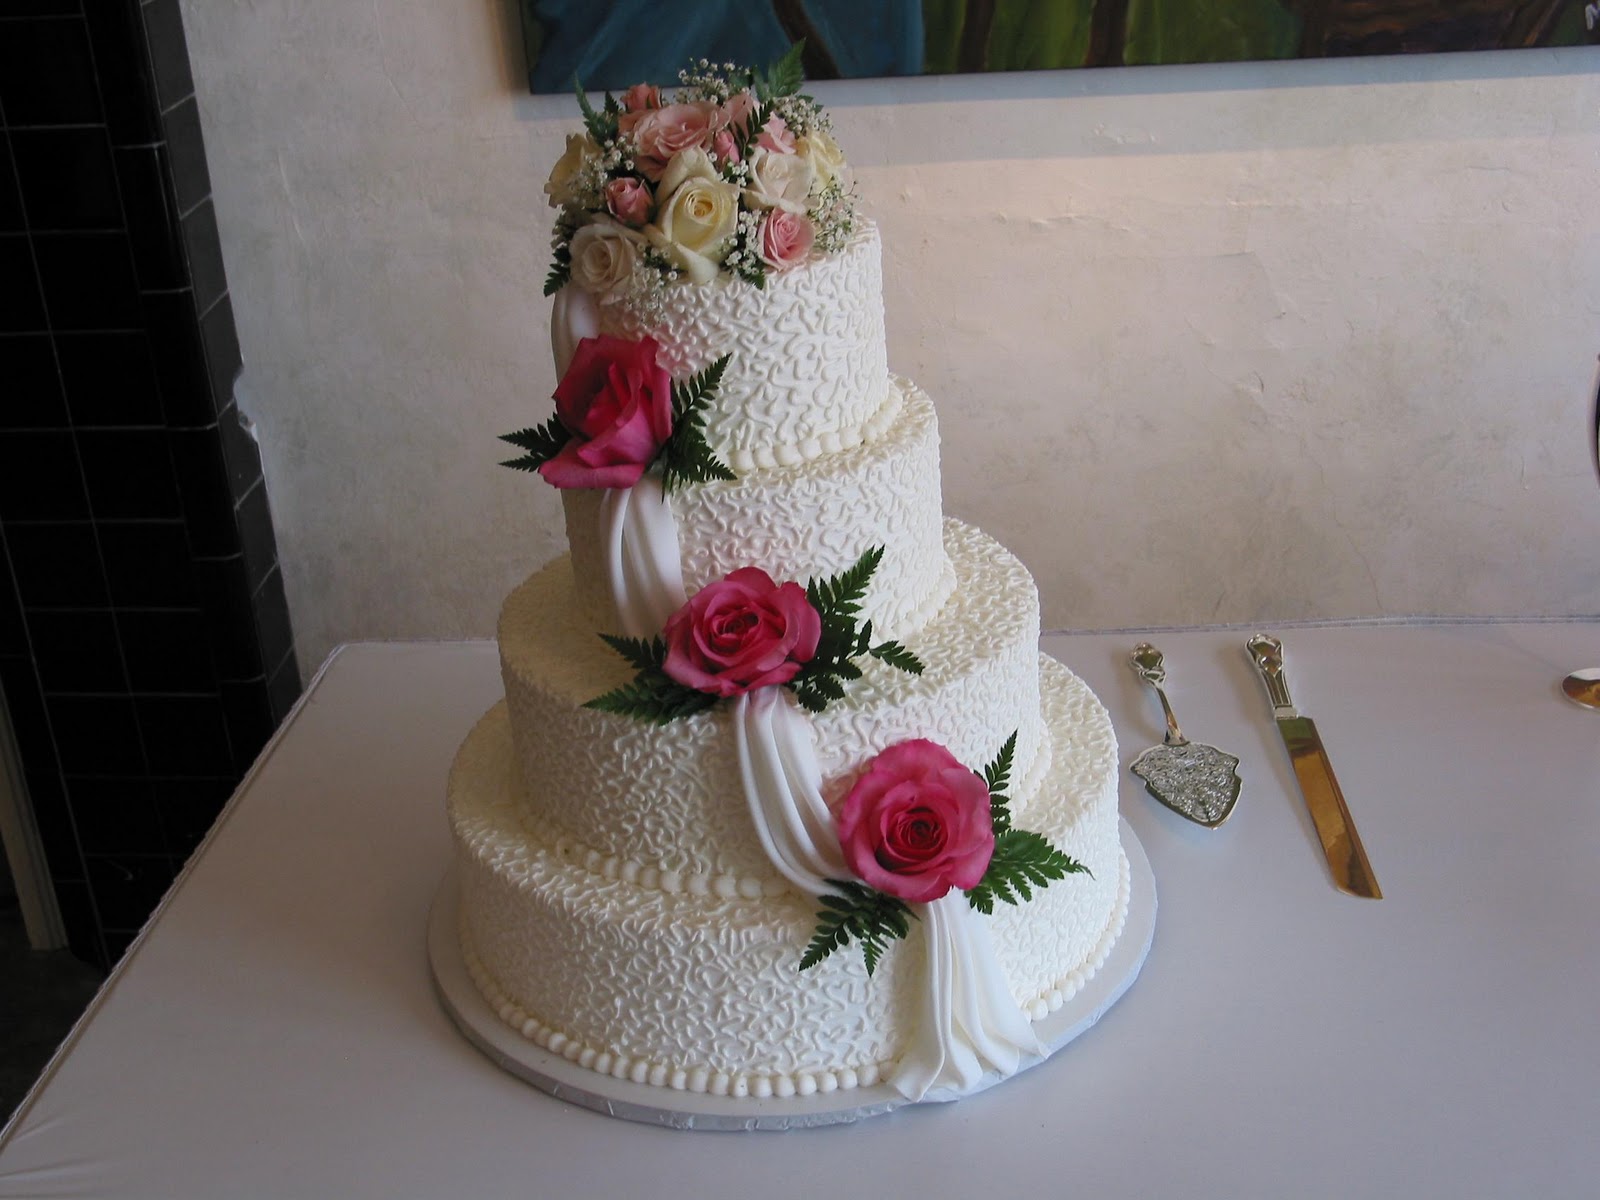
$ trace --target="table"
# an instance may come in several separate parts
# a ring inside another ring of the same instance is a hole
[[[1387,898],[1374,903],[1334,890],[1237,630],[1048,636],[1044,647],[1086,679],[1111,710],[1126,762],[1164,729],[1155,698],[1125,666],[1141,635],[1166,652],[1169,694],[1187,735],[1237,753],[1245,785],[1237,812],[1216,832],[1182,822],[1123,771],[1122,807],[1152,862],[1161,898],[1154,944],[1138,983],[1096,1026],[1040,1068],[958,1105],[917,1107],[851,1126],[776,1134],[691,1134],[616,1121],[561,1103],[494,1068],[458,1035],[434,1000],[423,941],[429,905],[451,854],[441,797],[452,750],[500,689],[492,643],[347,645],[331,659],[0,1143],[0,1196],[758,1196],[939,1196],[1230,1197],[1595,1195],[1600,1165],[1600,716],[1563,700],[1555,685],[1570,668],[1600,663],[1600,623],[1526,622],[1281,627],[1295,699],[1318,722]]]

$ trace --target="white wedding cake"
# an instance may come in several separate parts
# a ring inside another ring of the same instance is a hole
[[[581,1068],[656,1088],[760,1100],[883,1085],[910,1099],[965,1093],[1038,1057],[1030,1024],[1057,1009],[1095,973],[1119,935],[1129,901],[1129,867],[1119,842],[1116,743],[1107,714],[1081,681],[1038,651],[1039,598],[1027,569],[989,536],[942,515],[938,426],[930,398],[886,367],[878,231],[855,213],[842,158],[788,61],[763,74],[700,65],[671,102],[643,86],[587,116],[547,188],[557,209],[554,343],[562,383],[551,422],[507,437],[562,494],[571,552],[537,572],[505,600],[497,632],[506,693],[461,746],[447,800],[458,853],[461,955],[476,987],[508,1027]]]

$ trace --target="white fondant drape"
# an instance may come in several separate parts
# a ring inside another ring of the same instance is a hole
[[[1023,1055],[1043,1053],[1029,1021],[1012,998],[982,916],[972,909],[964,893],[954,890],[934,902],[911,905],[923,929],[927,970],[916,1031],[889,1081],[907,1098],[917,1101],[932,1089],[968,1092],[991,1070],[1004,1077],[1016,1071]],[[734,706],[734,718],[741,775],[751,816],[760,842],[778,872],[812,898],[830,890],[827,880],[850,878],[831,813],[821,793],[821,777],[809,719],[775,686],[740,696]]]
[[[910,1100],[920,1100],[929,1090],[971,1091],[990,1070],[1005,1078],[1016,1071],[1023,1056],[1044,1053],[1030,1022],[1012,997],[992,946],[984,917],[973,909],[964,893],[956,889],[925,905],[913,905],[924,932],[928,977],[923,996],[923,1012],[914,1035],[889,1081]]]
[[[817,761],[810,722],[779,687],[765,687],[738,697],[733,708],[739,763],[747,802],[759,840],[775,868],[799,889],[814,897],[830,890],[826,880],[849,878],[830,812],[821,794],[821,771]]]
[[[636,638],[652,638],[660,633],[668,618],[687,602],[675,519],[658,477],[647,472],[633,488],[604,490],[600,507],[601,536],[607,552],[605,559],[608,585],[624,635]]]
[[[598,305],[592,295],[569,283],[555,294],[551,324],[551,343],[558,381],[565,373],[579,341],[599,334],[600,326]]]

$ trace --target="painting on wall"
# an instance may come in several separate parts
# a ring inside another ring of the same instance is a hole
[[[769,0],[519,0],[528,53],[530,89],[535,93],[568,92],[577,78],[590,90],[620,90],[640,81],[672,86],[682,65],[700,58],[750,65],[775,61],[795,41],[804,40],[806,77],[826,79],[1520,48],[1600,42],[1600,0]]]

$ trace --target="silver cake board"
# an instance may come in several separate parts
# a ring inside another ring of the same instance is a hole
[[[438,888],[430,913],[428,946],[435,986],[443,1007],[467,1039],[499,1067],[560,1099],[618,1118],[654,1125],[697,1130],[783,1130],[851,1122],[884,1113],[910,1103],[888,1083],[787,1098],[732,1097],[663,1088],[601,1074],[536,1045],[501,1020],[469,978],[459,940],[458,885],[453,869]],[[1131,986],[1141,969],[1153,940],[1157,902],[1154,878],[1144,850],[1125,819],[1120,819],[1121,842],[1129,864],[1129,903],[1123,931],[1096,974],[1058,1009],[1033,1023],[1046,1054],[1025,1059],[1019,1071],[1034,1066],[1092,1027]],[[957,1094],[932,1092],[921,1103],[955,1100]],[[968,1096],[1003,1080],[995,1074],[985,1078]]]

